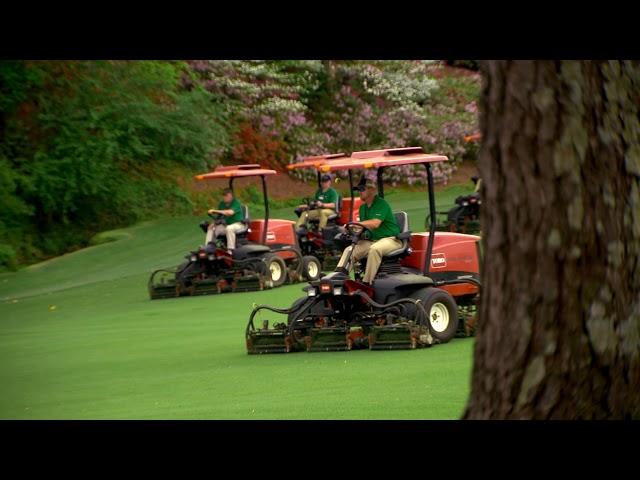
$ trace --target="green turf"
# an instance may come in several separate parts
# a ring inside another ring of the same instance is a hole
[[[12,273],[0,274],[0,418],[102,419],[106,418],[319,419],[458,419],[468,396],[473,339],[455,339],[450,343],[416,351],[365,351],[248,356],[244,347],[244,330],[253,302],[285,307],[301,295],[302,284],[261,292],[149,301],[145,284],[152,269],[177,264],[182,253],[203,241],[197,218],[177,218],[144,223],[114,233],[115,241],[94,246]],[[422,230],[425,215],[423,193],[394,192],[387,196],[394,208],[408,210],[414,230]],[[453,187],[437,195],[438,207],[446,209],[455,197],[471,188]],[[293,218],[290,209],[274,210],[273,217]]]

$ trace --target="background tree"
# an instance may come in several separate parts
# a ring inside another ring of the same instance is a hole
[[[485,258],[482,270],[483,287],[470,397],[465,418],[569,419],[640,418],[640,66],[639,62],[517,61],[487,61],[483,66],[485,81],[480,104],[483,142],[478,165],[483,181],[483,237]]]

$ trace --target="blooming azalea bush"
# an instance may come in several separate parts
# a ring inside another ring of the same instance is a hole
[[[469,150],[462,137],[477,130],[477,106],[475,100],[479,93],[479,76],[469,76],[456,80],[459,84],[433,75],[442,64],[434,61],[195,61],[190,63],[194,75],[184,78],[186,88],[199,81],[218,98],[225,98],[224,108],[233,120],[229,127],[235,130],[234,143],[227,153],[227,159],[249,163],[256,162],[279,168],[308,156],[329,153],[411,146],[422,146],[427,151],[447,155],[453,162],[433,167],[434,181],[446,184],[457,164]],[[424,168],[413,166],[391,169],[386,174],[392,184],[422,184],[427,181]],[[299,178],[311,179],[316,175],[307,169],[290,173]]]

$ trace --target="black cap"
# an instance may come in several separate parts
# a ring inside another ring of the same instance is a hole
[[[362,177],[359,183],[354,188],[354,190],[362,192],[363,191],[368,188],[377,188],[377,187],[376,183],[372,180],[368,180],[364,177]]]
[[[331,176],[327,174],[325,174],[321,176],[321,182],[329,181],[332,180]]]

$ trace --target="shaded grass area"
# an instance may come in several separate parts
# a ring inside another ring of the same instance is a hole
[[[151,270],[177,264],[183,253],[203,241],[195,216],[149,222],[118,231],[121,239],[84,249],[13,273],[0,274],[0,382],[4,388],[0,400],[0,418],[221,418],[238,419],[267,418],[319,419],[456,418],[462,413],[468,392],[473,340],[465,339],[417,351],[377,352],[365,351],[254,356],[245,354],[244,331],[253,303],[267,303],[284,308],[301,295],[301,284],[260,292],[155,301],[148,300],[146,283]],[[396,191],[387,195],[394,208],[408,210],[414,231],[423,230],[425,194]],[[446,189],[438,195],[439,208],[447,208],[457,195],[470,191],[471,186]],[[272,211],[273,217],[294,218],[290,208]]]

